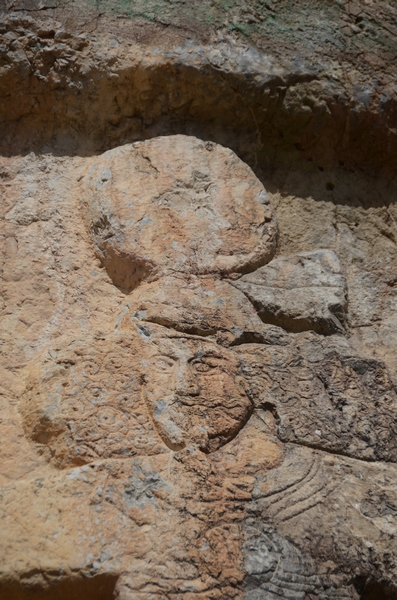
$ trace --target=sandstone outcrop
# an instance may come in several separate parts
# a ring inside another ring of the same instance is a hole
[[[279,257],[266,267],[257,270],[253,276],[246,275],[233,285],[245,293],[249,299],[256,307],[259,315],[264,322],[277,324],[290,331],[296,332],[310,330],[326,334],[343,332],[343,325],[346,308],[346,285],[339,261],[333,252],[320,250],[315,252],[305,253],[290,257]]]
[[[73,4],[17,0],[0,26],[1,162],[0,166],[2,290],[0,342],[0,434],[0,597],[5,600],[263,600],[392,600],[396,598],[397,556],[397,436],[396,195],[395,183],[385,176],[395,171],[395,109],[393,65],[387,56],[393,7],[363,3],[302,3],[302,33],[317,24],[310,47],[303,50],[295,30],[284,36],[279,19],[292,24],[299,11],[295,3],[263,6],[238,0],[234,7],[212,6],[211,16],[236,14],[226,25],[208,23],[207,33],[132,21],[124,14],[108,15],[109,4]],[[267,15],[254,34],[237,33],[241,17]],[[166,2],[168,19],[178,4],[181,18],[192,10],[184,4]],[[380,23],[387,33],[372,46]],[[197,6],[197,24],[209,3]],[[259,36],[265,30],[272,34],[267,42]],[[145,15],[151,8],[137,1]]]
[[[116,319],[115,327],[129,328],[129,321],[136,319],[169,327],[179,331],[204,336],[215,336],[219,343],[227,346],[252,341],[273,342],[286,343],[286,334],[282,328],[262,322],[254,308],[246,299],[243,293],[233,287],[229,281],[192,275],[175,274],[163,277],[160,281],[144,284],[131,293]]]
[[[264,188],[248,166],[241,162],[235,154],[214,144],[183,136],[168,136],[114,149],[97,158],[83,182],[83,208],[87,224],[102,260],[113,282],[129,292],[142,281],[170,272],[199,274],[247,272],[269,261],[274,254],[276,245],[276,227]]]

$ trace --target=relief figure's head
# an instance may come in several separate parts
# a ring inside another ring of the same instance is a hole
[[[245,391],[244,381],[239,373],[240,361],[233,351],[222,348],[215,343],[191,337],[175,336],[161,339],[150,345],[150,356],[143,360],[144,373],[142,391],[150,413],[157,430],[164,441],[171,449],[178,450],[192,444],[205,452],[214,451],[232,439],[244,425],[252,413],[252,404]]]
[[[252,170],[229,149],[188,136],[178,135],[154,138],[113,149],[95,158],[83,181],[81,202],[85,221],[97,254],[115,285],[128,292],[136,288],[144,281],[153,281],[166,274],[172,273],[197,274],[232,274],[250,271],[269,262],[276,251],[277,228],[267,192]]]

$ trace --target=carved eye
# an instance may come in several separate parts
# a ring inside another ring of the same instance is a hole
[[[208,358],[204,358],[198,359],[193,362],[193,366],[196,371],[201,373],[214,372],[220,365],[219,361],[213,358],[209,357]]]
[[[198,362],[193,364],[196,371],[201,372],[207,372],[211,370],[211,366],[208,364],[204,362]]]
[[[165,356],[157,356],[152,359],[151,363],[153,367],[155,370],[165,372],[170,370],[173,368],[175,361],[171,357]]]

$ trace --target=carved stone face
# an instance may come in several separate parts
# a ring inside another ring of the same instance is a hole
[[[244,390],[243,380],[239,375],[239,360],[232,351],[223,349],[213,343],[196,339],[180,338],[165,338],[151,345],[149,360],[142,361],[145,373],[143,392],[150,414],[159,433],[166,444],[174,450],[182,448],[190,443],[199,446],[203,451],[210,452],[217,449],[235,436],[251,415],[252,405]]]

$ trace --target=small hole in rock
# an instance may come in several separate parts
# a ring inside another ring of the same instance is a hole
[[[326,189],[330,191],[334,190],[334,186],[335,187],[333,183],[331,182],[327,182],[326,187]]]

